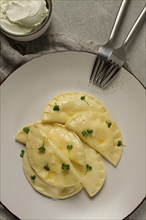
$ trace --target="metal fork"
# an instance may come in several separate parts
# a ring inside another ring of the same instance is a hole
[[[121,4],[114,23],[108,42],[104,45],[99,48],[93,67],[92,72],[90,76],[89,83],[91,83],[95,85],[99,85],[101,87],[106,87],[110,81],[114,79],[118,72],[125,63],[126,59],[126,55],[125,55],[127,47],[128,44],[133,36],[140,26],[142,22],[146,17],[146,5],[143,9],[125,39],[123,43],[119,48],[115,49],[114,48],[114,43],[116,36],[116,34],[119,28],[120,24],[122,18],[128,3],[129,3],[129,0],[123,0]]]

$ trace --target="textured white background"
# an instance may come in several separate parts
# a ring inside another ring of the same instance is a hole
[[[97,51],[98,47],[106,42],[110,33],[111,28],[121,1],[119,0],[53,0],[53,13],[51,25],[45,34],[40,38],[31,42],[26,43],[22,42],[16,42],[5,37],[1,33],[0,38],[1,42],[0,71],[0,82],[2,82],[5,78],[8,75],[18,67],[33,58],[45,53],[64,50],[81,50],[95,52]],[[146,86],[146,70],[145,66],[146,60],[146,54],[145,50],[146,46],[146,21],[138,32],[129,46],[127,53],[128,68],[137,76],[142,83]],[[146,2],[145,0],[131,0],[124,18],[117,40],[116,45],[120,46],[126,35]],[[146,219],[146,201],[132,214],[126,220],[136,220]],[[16,218],[10,216],[1,206],[0,211],[0,216],[2,220],[12,220]]]

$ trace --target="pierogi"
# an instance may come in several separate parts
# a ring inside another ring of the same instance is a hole
[[[44,195],[48,197],[54,198],[57,199],[64,199],[70,197],[74,195],[80,191],[81,191],[83,187],[80,183],[73,186],[67,187],[60,187],[47,184],[43,181],[39,177],[34,171],[32,168],[28,159],[27,153],[25,152],[23,159],[23,168],[25,175],[29,182],[35,190]]]
[[[96,99],[92,96],[85,93],[75,92],[65,92],[67,93],[62,93],[52,98],[48,105],[46,107],[43,113],[42,117],[42,121],[49,122],[55,122],[64,124],[69,118],[78,113],[92,111],[99,112],[103,114],[107,113],[107,111],[103,105]]]
[[[100,190],[100,189],[104,183],[105,179],[105,168],[102,156],[93,149],[88,145],[85,143],[83,143],[85,155],[85,162],[84,166],[81,166],[77,164],[74,164],[75,167],[80,176],[81,180],[81,182],[83,185],[83,186],[91,198],[92,197]]]
[[[122,139],[120,131],[114,121],[107,116],[106,117],[96,112],[88,112],[80,114],[82,113],[77,114],[71,118],[66,122],[65,126],[75,132],[81,139],[92,147],[102,155],[110,162],[114,165],[116,166],[120,159],[122,154],[123,148],[123,146],[119,146],[119,143],[122,143]]]
[[[51,124],[39,122],[35,123],[35,125],[41,130],[42,130],[45,135],[57,145],[70,160],[82,165],[84,164],[84,156],[83,145],[80,139],[75,133],[70,130],[69,130],[62,125],[60,124]],[[26,126],[17,134],[15,139],[20,142],[24,144],[26,144],[27,139],[28,135],[24,130],[24,128],[28,128],[30,130],[31,125]]]
[[[106,109],[96,98],[84,93],[78,92],[66,92],[53,97],[43,112],[41,120],[27,125],[17,133],[15,140],[26,145],[26,149],[20,155],[23,159],[23,167],[25,175],[32,187],[38,192],[51,198],[62,199],[68,198],[79,192],[84,188],[88,195],[91,197],[95,196],[100,190],[104,184],[106,176],[104,161],[105,158],[116,167],[122,155],[123,147],[123,142],[120,130],[114,121],[110,117]]]
[[[59,148],[49,139],[47,137],[37,126],[37,124],[33,124],[35,125],[32,125],[28,134],[28,137],[26,146],[26,150],[31,166],[33,169],[42,180],[47,183],[54,186],[65,187],[69,187],[80,183],[80,181],[76,171],[71,162]],[[69,169],[63,169],[62,164],[64,164],[68,165]]]

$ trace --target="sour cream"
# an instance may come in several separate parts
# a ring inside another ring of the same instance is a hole
[[[7,31],[16,34],[27,34],[33,31],[39,27],[42,23],[49,13],[48,14],[49,9],[47,8],[46,1],[44,0],[1,0],[0,11],[1,11],[0,16],[0,22],[1,28],[2,28]]]

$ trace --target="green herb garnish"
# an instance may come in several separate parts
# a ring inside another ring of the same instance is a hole
[[[109,122],[107,121],[106,121],[108,128],[110,128],[112,124],[109,120]]]
[[[88,135],[87,131],[83,131],[81,132],[84,137],[87,137]]]
[[[91,130],[87,129],[87,130],[81,132],[84,137],[87,137],[88,135],[93,133],[93,130]]]
[[[81,100],[86,102],[86,104],[88,104],[89,106],[89,104],[86,100],[85,96],[81,96],[80,98]]]
[[[117,146],[125,146],[120,139],[117,144]]]
[[[33,181],[37,178],[36,177],[35,175],[32,175],[31,178]]]
[[[24,150],[21,150],[20,157],[24,158],[23,157],[25,152]]]
[[[86,166],[86,169],[85,176],[87,172],[92,170],[92,168],[88,163]]]
[[[87,130],[88,135],[89,134],[93,133],[93,130]]]
[[[54,111],[59,111],[60,109],[59,104],[58,106],[56,102],[53,108]]]
[[[48,171],[50,170],[49,166],[48,165],[48,164],[44,166],[44,169]]]
[[[69,170],[70,169],[70,165],[68,164],[63,163],[61,168],[64,170]]]
[[[24,127],[23,130],[26,134],[28,134],[30,129],[28,127]]]
[[[42,146],[38,148],[39,152],[44,153],[46,149],[45,150],[44,143]]]
[[[68,151],[72,150],[73,146],[74,145],[67,145],[67,147]]]

